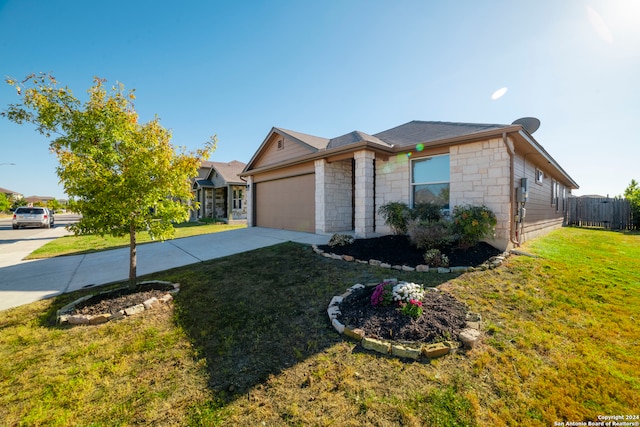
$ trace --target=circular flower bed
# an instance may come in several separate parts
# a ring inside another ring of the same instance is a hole
[[[463,345],[471,348],[479,338],[480,315],[469,312],[466,306],[447,293],[434,288],[425,288],[421,285],[389,279],[382,282],[365,285],[359,284],[352,286],[344,295],[333,297],[327,311],[335,330],[362,342],[365,348],[387,354],[416,359],[423,357],[438,357]]]

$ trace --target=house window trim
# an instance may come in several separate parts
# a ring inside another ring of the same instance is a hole
[[[536,167],[535,170],[535,180],[536,184],[541,185],[543,185],[544,179],[544,172],[540,169]]]
[[[555,207],[557,212],[559,209],[559,201],[560,185],[558,181],[552,178],[551,183],[551,207]]]
[[[410,206],[413,207],[415,206],[415,195],[414,187],[418,185],[439,184],[449,184],[449,191],[451,184],[451,169],[450,165],[451,159],[451,153],[443,153],[441,154],[437,154],[426,156],[419,157],[410,159],[409,181],[410,193]],[[417,162],[422,161],[426,159],[438,157],[441,157],[446,155],[449,159],[449,175],[447,181],[419,182],[414,182],[414,163]],[[448,202],[449,208],[443,208],[442,211],[446,215],[450,212],[451,206],[451,197],[449,192],[449,198]]]
[[[232,190],[232,209],[235,210],[239,210],[243,209],[243,202],[244,196],[243,191],[241,188],[237,188]]]

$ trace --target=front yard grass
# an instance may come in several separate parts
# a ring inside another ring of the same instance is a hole
[[[25,259],[35,259],[48,258],[58,256],[83,254],[100,251],[125,247],[129,247],[129,235],[121,237],[90,235],[83,235],[75,236],[71,235],[61,237],[46,244],[29,254]],[[246,225],[206,224],[187,222],[175,226],[175,232],[174,239],[221,232],[246,227]],[[148,232],[142,231],[137,234],[137,243],[141,244],[154,242]]]
[[[640,235],[565,228],[530,243],[522,249],[541,257],[514,256],[496,270],[454,276],[398,272],[317,257],[307,246],[290,243],[155,274],[151,278],[177,281],[183,285],[172,308],[92,327],[58,327],[54,323],[56,309],[82,295],[83,291],[0,312],[0,411],[5,425],[192,425],[489,426],[511,425],[548,426],[557,421],[597,421],[598,415],[632,415],[640,413],[640,332]],[[483,343],[474,350],[425,363],[400,360],[370,353],[336,333],[327,320],[326,308],[330,298],[355,283],[376,281],[390,277],[444,287],[483,316]]]

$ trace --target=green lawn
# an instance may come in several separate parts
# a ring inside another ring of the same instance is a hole
[[[75,236],[71,235],[62,237],[48,243],[31,253],[26,259],[34,259],[47,258],[65,255],[74,255],[99,251],[118,248],[129,246],[129,236],[117,237],[108,236],[86,235]],[[210,224],[192,223],[190,222],[176,225],[174,239],[204,234],[208,234],[231,230],[246,227],[245,225]],[[144,231],[137,234],[137,244],[149,243],[153,241],[148,232]]]
[[[640,413],[640,264],[640,235],[568,228],[556,231],[525,246],[523,250],[540,257],[512,256],[500,269],[457,276],[398,272],[331,260],[315,255],[307,246],[290,243],[160,273],[150,277],[181,282],[182,288],[171,308],[88,328],[55,326],[55,310],[83,294],[79,292],[0,312],[0,412],[6,425],[124,425],[411,426],[550,426],[559,421],[597,421],[598,415],[631,415]],[[443,287],[483,315],[483,343],[471,352],[454,354],[428,363],[400,360],[370,353],[336,333],[329,324],[325,310],[332,295],[339,294],[354,283],[377,281],[390,276]]]

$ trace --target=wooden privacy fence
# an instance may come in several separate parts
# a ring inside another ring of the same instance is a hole
[[[631,208],[629,200],[616,198],[574,197],[568,198],[568,206],[564,224],[583,227],[594,227],[615,230],[628,230],[633,228]]]

